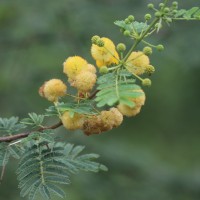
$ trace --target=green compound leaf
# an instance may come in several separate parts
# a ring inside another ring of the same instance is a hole
[[[9,145],[6,143],[0,143],[0,169],[2,168],[0,176],[0,179],[3,179],[4,173],[5,170],[4,170],[10,159],[12,157],[16,159],[19,159],[21,156],[23,152],[23,149],[19,147],[14,144],[13,145]]]
[[[121,71],[123,72],[117,75],[115,73],[111,73],[104,75],[97,80],[98,86],[97,88],[99,91],[96,95],[95,101],[97,102],[97,107],[102,107],[108,105],[108,106],[112,106],[116,104],[117,103],[122,103],[131,107],[134,107],[134,103],[129,99],[132,98],[136,98],[142,95],[142,94],[139,90],[140,88],[141,87],[135,84],[135,79],[132,78],[130,73],[128,72],[124,73],[124,71]]]
[[[64,113],[65,111],[69,111],[71,117],[73,117],[74,113],[76,113],[90,115],[96,114],[95,110],[93,108],[92,110],[91,102],[86,100],[84,101],[80,101],[79,103],[75,102],[71,103],[61,103],[56,106],[50,106],[46,111],[46,116],[50,116],[59,115],[59,113]]]
[[[25,128],[26,128],[26,126],[22,124],[18,123],[19,119],[18,117],[12,117],[10,118],[0,118],[0,131],[7,133],[12,134],[16,133]]]
[[[80,146],[75,147],[71,144],[59,143],[47,143],[43,139],[35,143],[28,146],[19,163],[17,171],[17,177],[19,181],[19,188],[21,189],[21,193],[20,193],[22,197],[28,196],[28,200],[35,200],[40,196],[47,200],[52,199],[53,196],[57,196],[61,198],[65,198],[65,193],[59,185],[66,185],[70,184],[70,175],[78,172],[82,170],[83,171],[97,172],[100,170],[104,170],[108,169],[103,165],[92,160],[98,158],[98,154],[86,154],[78,155],[83,151],[84,147]]]
[[[148,25],[146,23],[134,21],[134,22],[127,24],[126,24],[124,20],[120,20],[122,21],[115,21],[114,24],[118,26],[124,30],[124,31],[127,30],[133,33],[138,33],[138,34],[148,29]]]
[[[25,118],[21,120],[21,124],[29,125],[33,127],[37,127],[42,125],[44,119],[44,115],[38,115],[35,113],[29,113],[28,116],[29,114],[29,118]]]
[[[194,19],[199,19],[200,21],[200,8],[198,7],[192,7],[191,9],[187,10],[183,9],[179,10],[178,11],[174,16],[174,20],[175,19],[183,18],[187,20]]]

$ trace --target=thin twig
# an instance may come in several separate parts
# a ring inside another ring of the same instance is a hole
[[[30,131],[32,132],[20,133],[15,135],[0,137],[0,142],[9,142],[23,138],[27,137],[28,136],[32,133],[36,131]],[[37,130],[39,132],[41,132],[48,129],[55,129],[61,126],[62,126],[62,122],[60,120],[57,124],[47,127],[42,127]]]

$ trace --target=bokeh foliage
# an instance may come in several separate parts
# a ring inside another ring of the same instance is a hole
[[[152,79],[153,83],[152,87],[145,89],[147,96],[147,101],[140,115],[126,120],[121,127],[110,132],[97,136],[87,137],[78,132],[70,133],[61,128],[58,134],[65,134],[68,141],[87,146],[88,151],[93,151],[101,155],[102,162],[109,167],[109,173],[89,174],[81,174],[75,178],[72,185],[66,188],[70,199],[77,200],[123,199],[152,200],[156,199],[165,200],[183,200],[187,199],[196,200],[200,198],[200,135],[199,117],[200,107],[200,94],[199,90],[200,80],[199,34],[200,34],[199,22],[180,22],[162,30],[158,35],[151,38],[154,43],[164,43],[166,51],[159,53],[155,52],[151,57],[152,64],[157,67]],[[90,55],[90,37],[96,34],[112,38],[115,43],[125,41],[130,45],[130,41],[125,39],[113,24],[115,20],[124,18],[130,14],[134,14],[139,21],[147,11],[145,5],[150,2],[146,0],[61,0],[57,1],[49,0],[40,1],[6,0],[0,0],[0,7],[0,113],[0,117],[20,116],[25,117],[28,112],[42,113],[49,104],[39,96],[37,90],[44,81],[54,77],[66,79],[62,72],[62,64],[67,57],[73,55],[79,55],[84,57],[89,61],[94,62]],[[0,200],[20,200],[14,176],[15,161],[12,166],[6,169],[6,174],[0,186]],[[187,8],[200,5],[196,0],[180,1],[180,7]],[[156,0],[152,2],[161,2]]]

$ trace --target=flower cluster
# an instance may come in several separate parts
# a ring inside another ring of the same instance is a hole
[[[133,104],[128,104],[119,102],[107,109],[104,108],[100,110],[94,105],[95,101],[94,102],[95,95],[91,96],[91,92],[98,93],[99,91],[94,90],[97,79],[97,71],[95,66],[89,63],[83,58],[79,56],[71,56],[66,59],[63,64],[63,72],[67,77],[69,85],[77,90],[77,95],[71,95],[67,93],[67,86],[61,79],[52,79],[46,82],[40,87],[39,92],[41,96],[54,103],[55,107],[60,103],[60,99],[65,96],[68,98],[73,98],[73,102],[77,102],[77,106],[83,101],[91,101],[91,106],[93,106],[95,112],[91,113],[77,112],[70,112],[69,109],[60,111],[58,110],[59,117],[64,127],[69,130],[82,130],[87,135],[98,134],[112,129],[119,126],[123,120],[123,116],[131,117],[137,115],[140,111],[145,102],[145,94],[142,89],[132,90],[128,92],[136,92],[139,96],[132,97],[133,95],[128,96],[129,101]],[[119,58],[119,54],[123,56],[122,52],[125,51],[126,47],[122,42],[116,46],[110,39],[105,37],[93,36],[92,40],[91,53],[92,56],[96,62],[97,69],[106,73],[115,73],[115,70],[124,68],[130,73],[130,72],[137,77],[145,73],[150,74],[154,72],[154,67],[150,63],[148,55],[152,54],[152,49],[148,47],[144,48],[143,51],[135,51],[131,52],[127,59]],[[143,79],[146,85],[149,85],[150,79]]]

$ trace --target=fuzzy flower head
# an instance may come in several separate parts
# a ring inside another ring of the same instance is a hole
[[[90,135],[95,134],[99,134],[103,132],[103,131],[107,131],[109,129],[105,129],[103,126],[103,123],[99,115],[93,115],[95,116],[91,116],[86,119],[83,125],[83,130],[84,134],[89,136]]]
[[[104,126],[108,128],[109,129],[113,129],[111,128],[117,127],[121,124],[123,120],[123,116],[119,111],[118,109],[113,107],[114,108],[112,108],[108,111],[102,111],[100,115],[101,116],[101,120],[103,121]]]
[[[142,94],[138,97],[134,98],[130,98],[130,100],[134,102],[135,106],[133,108],[128,106],[124,104],[119,104],[117,107],[120,112],[124,115],[128,117],[134,116],[138,114],[140,111],[142,106],[144,105],[146,97],[144,91],[140,89],[141,90],[137,90],[137,92],[139,92]]]
[[[63,96],[65,95],[67,90],[67,86],[59,79],[52,79],[46,82],[41,86],[39,90],[39,94],[43,97],[44,97],[48,100],[54,102],[58,101],[58,98]]]
[[[95,67],[93,66],[95,65],[89,64],[87,65],[88,67],[87,71],[92,72],[90,73],[96,74],[97,71]]]
[[[137,75],[140,75],[144,73],[147,66],[150,64],[149,57],[142,52],[140,51],[136,52],[132,52],[128,59],[127,60],[126,64],[129,68],[129,70],[132,70],[130,71]]]
[[[104,37],[100,39],[104,42],[104,45],[101,47],[97,46],[96,44],[92,44],[91,51],[92,56],[97,62],[97,60],[107,62],[109,62],[111,58],[112,58],[115,53],[116,49],[115,51],[115,46],[113,42],[109,39]]]
[[[97,67],[101,68],[103,66],[108,66],[114,64],[118,64],[119,62],[119,56],[116,50],[113,55],[112,55],[108,61],[102,60],[96,60],[96,63]]]
[[[119,104],[117,107],[119,111],[120,111],[122,115],[129,117],[135,116],[136,115],[140,113],[141,107],[141,106],[136,107],[132,108],[128,106],[123,104]]]
[[[83,92],[87,92],[91,91],[94,86],[96,82],[96,74],[93,73],[89,71],[83,71],[79,74],[78,74],[72,84],[75,88],[77,88],[78,91]]]
[[[62,115],[61,120],[62,122],[64,127],[69,130],[73,130],[82,129],[83,127],[84,120],[84,116],[80,114],[76,113],[75,113],[73,117],[71,117],[69,112],[67,111]]]
[[[86,60],[79,56],[74,56],[72,57],[68,57],[66,61],[63,64],[63,68],[64,66],[63,71],[66,75],[67,73],[67,75],[69,79],[73,79],[81,72],[88,69],[88,64]]]

